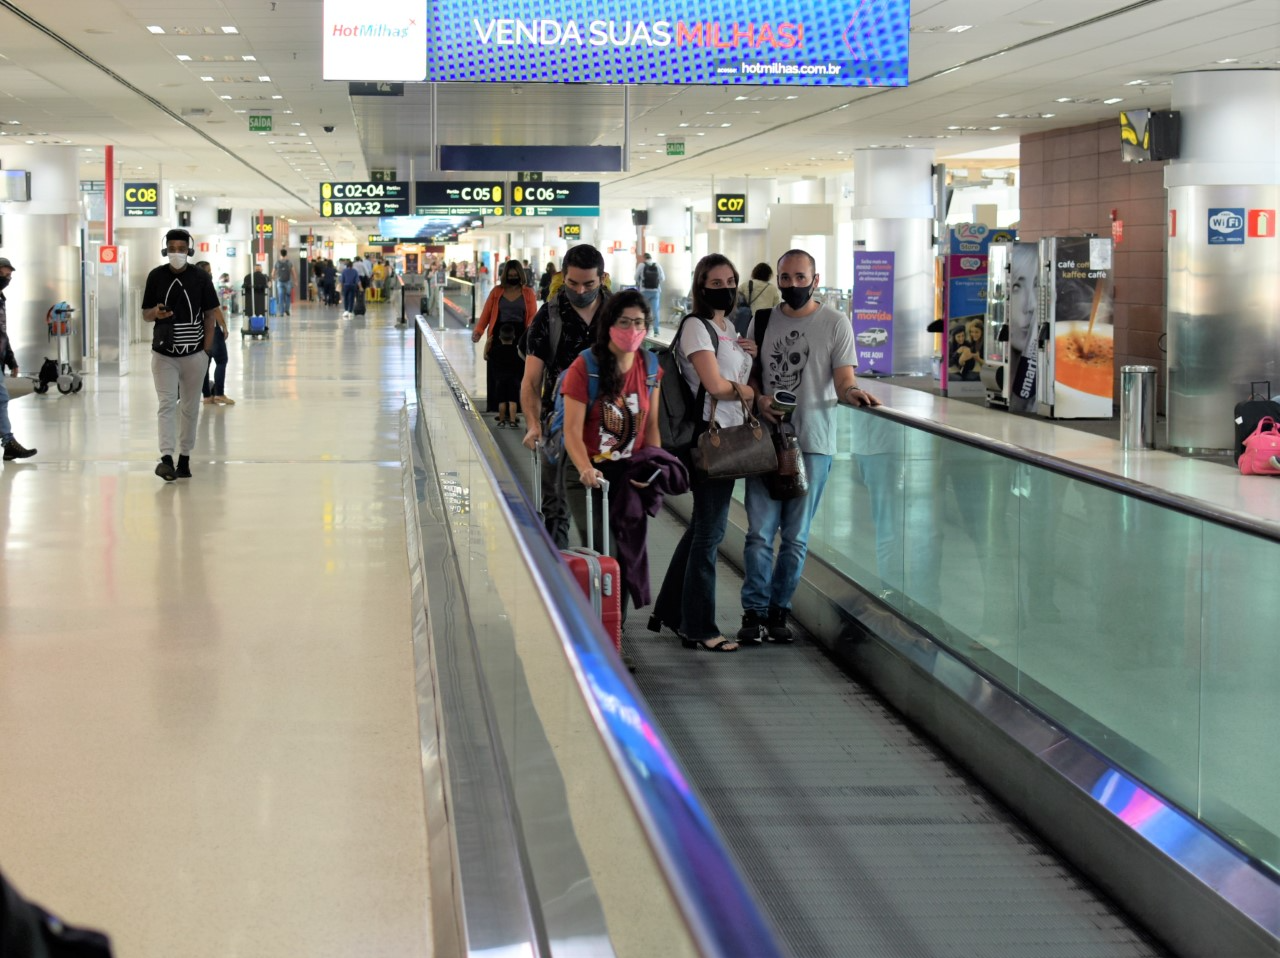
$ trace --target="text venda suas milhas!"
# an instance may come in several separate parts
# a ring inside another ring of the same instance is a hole
[[[782,49],[803,47],[805,24],[789,23],[736,23],[728,26],[713,22],[687,23],[683,21],[622,22],[595,20],[581,26],[576,21],[495,19],[483,22],[474,18],[471,22],[479,40],[485,44],[555,46],[573,44],[581,46],[697,46],[727,49],[768,47]]]

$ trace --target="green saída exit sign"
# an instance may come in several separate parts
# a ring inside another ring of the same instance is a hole
[[[666,143],[666,156],[685,156],[685,140],[672,140],[668,139]]]
[[[249,115],[249,128],[250,132],[272,132],[273,127],[272,123],[273,117],[270,115]]]

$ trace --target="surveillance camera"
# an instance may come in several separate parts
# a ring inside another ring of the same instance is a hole
[[[333,133],[336,128],[332,125],[327,125],[323,127],[324,132],[329,133]]]

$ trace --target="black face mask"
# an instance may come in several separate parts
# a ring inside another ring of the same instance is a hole
[[[806,286],[793,286],[779,289],[781,297],[786,304],[794,310],[798,310],[804,307],[812,297],[813,291],[813,284]]]
[[[707,288],[703,287],[702,297],[707,306],[716,311],[727,312],[733,308],[736,301],[737,289],[728,287],[714,288]]]
[[[508,274],[504,282],[508,285],[521,285],[521,280],[519,276],[514,274]]]
[[[0,290],[4,289],[9,285],[11,278],[10,276],[0,276]]]

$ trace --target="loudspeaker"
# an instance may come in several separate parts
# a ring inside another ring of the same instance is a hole
[[[1179,158],[1180,148],[1180,113],[1176,111],[1151,111],[1148,123],[1148,132],[1150,141],[1149,156],[1151,160],[1169,160]]]
[[[228,226],[231,224],[232,210],[228,208],[219,208],[217,211],[217,221],[219,225]]]
[[[180,227],[187,228],[191,226],[191,211],[178,211],[178,224]]]
[[[632,221],[634,226],[648,226],[648,210],[640,210],[632,209]]]

